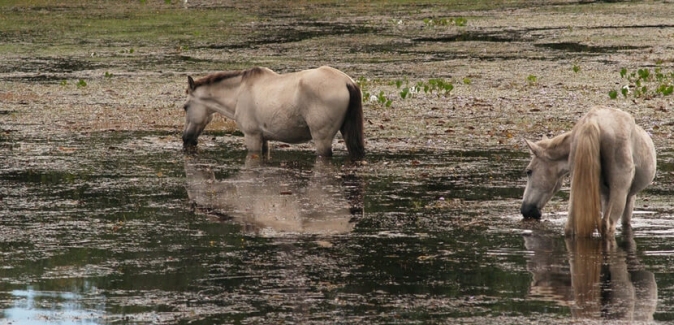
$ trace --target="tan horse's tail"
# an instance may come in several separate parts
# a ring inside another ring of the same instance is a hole
[[[571,187],[569,203],[569,219],[572,223],[571,226],[576,236],[583,237],[591,237],[594,231],[600,225],[601,217],[600,185],[601,179],[600,134],[600,130],[595,120],[591,120],[582,125],[575,135],[576,141],[573,163],[573,173],[571,179]]]
[[[340,130],[344,139],[351,160],[354,161],[362,160],[365,154],[363,128],[363,120],[362,97],[360,88],[355,84],[348,82],[346,86],[349,92],[350,98],[345,118]]]

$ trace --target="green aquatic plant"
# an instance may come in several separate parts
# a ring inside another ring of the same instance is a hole
[[[364,102],[368,100],[369,100],[370,96],[371,96],[368,90],[369,84],[368,80],[364,76],[360,76],[356,81],[356,83],[360,89],[362,93],[362,101]]]
[[[648,68],[640,68],[636,70],[630,71],[626,68],[621,68],[620,73],[621,78],[627,80],[628,84],[623,86],[620,90],[624,97],[627,98],[630,94],[635,98],[643,98],[647,99],[656,97],[657,96],[671,96],[674,92],[674,72],[664,72],[660,66],[658,66],[652,71]],[[612,92],[608,92],[611,99],[616,99],[616,97],[611,96]]]
[[[380,93],[376,96],[377,98],[377,102],[384,105],[386,107],[390,107],[392,104],[392,100],[388,99],[389,98],[385,95],[384,91],[380,91]]]
[[[400,93],[399,93],[402,99],[405,99],[409,94],[410,96],[410,88],[408,87],[404,87]]]
[[[429,91],[429,92],[433,93],[435,91],[438,96],[443,95],[448,95],[454,88],[453,84],[441,78],[436,78],[434,79],[429,79],[428,84],[430,86]]]

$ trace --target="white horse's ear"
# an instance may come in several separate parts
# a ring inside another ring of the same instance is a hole
[[[190,91],[194,91],[196,89],[196,85],[195,82],[191,76],[188,76],[188,81],[189,89]]]
[[[526,139],[525,140],[525,141],[530,150],[535,156],[540,157],[540,156],[543,152],[543,150],[540,146],[533,142]]]

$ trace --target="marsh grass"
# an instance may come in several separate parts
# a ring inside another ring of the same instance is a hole
[[[5,42],[13,44],[10,48],[7,44],[1,45],[0,50],[18,50],[22,52],[58,54],[76,54],[82,46],[118,48],[123,45],[126,50],[147,46],[194,47],[194,44],[216,42],[236,35],[231,26],[252,21],[254,17],[241,12],[205,10],[186,10],[180,6],[168,3],[152,3],[128,2],[117,4],[99,1],[95,2],[71,1],[4,1],[0,6],[0,32]],[[194,34],[198,33],[199,37],[195,39]]]

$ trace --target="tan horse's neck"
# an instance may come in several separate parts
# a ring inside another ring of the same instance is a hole
[[[194,90],[192,94],[193,97],[211,110],[219,113],[230,119],[234,119],[236,113],[236,109],[238,101],[238,97],[239,89],[243,84],[241,76],[236,76],[231,78],[222,80],[218,82],[209,84],[203,85]]]
[[[229,71],[212,74],[197,80],[190,87],[189,93],[213,111],[220,113],[230,119],[234,120],[239,97],[240,89],[247,82],[258,78],[265,75],[275,75],[276,73],[269,69],[260,67],[256,67],[248,70],[236,71]]]

